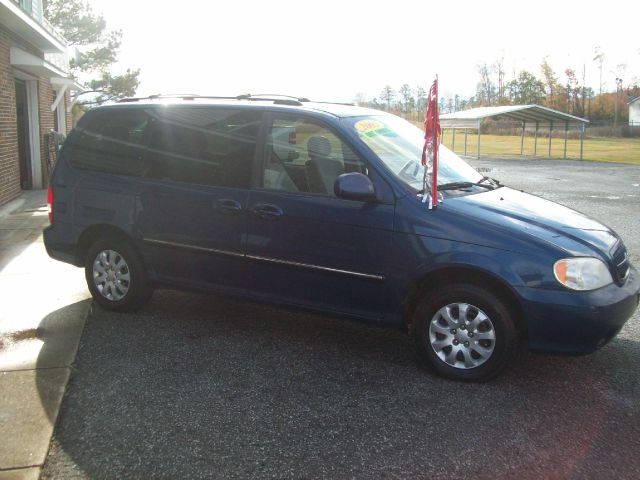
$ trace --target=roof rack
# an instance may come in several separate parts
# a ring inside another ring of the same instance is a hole
[[[244,94],[236,96],[211,96],[195,94],[156,94],[146,97],[131,97],[118,100],[118,103],[127,103],[145,100],[168,99],[181,99],[185,100],[206,99],[246,100],[255,101],[272,101],[278,104],[294,105],[299,106],[304,102],[309,102],[309,99],[277,94]]]
[[[145,97],[134,97],[121,99],[116,103],[127,103],[145,100],[168,99],[180,99],[184,100],[207,99],[232,100],[265,101],[272,101],[276,104],[285,105],[302,106],[304,102],[312,102],[307,97],[298,97],[280,94],[250,94],[248,93],[236,96],[211,96],[195,94],[156,94]],[[353,106],[353,103],[325,102],[314,102],[319,103]]]
[[[146,97],[132,97],[120,99],[117,103],[123,103],[134,102],[144,100],[167,99],[174,99],[193,100],[201,98],[210,99],[226,99],[233,100],[238,99],[238,97],[224,96],[206,96],[195,94],[154,94]]]
[[[356,104],[352,102],[336,102],[320,101],[316,101],[313,103],[324,104],[337,105],[352,106],[356,106]]]
[[[238,99],[249,100],[254,100],[258,101],[263,100],[272,100],[275,102],[292,102],[295,104],[300,104],[303,102],[310,102],[309,98],[303,97],[298,97],[280,94],[244,94],[237,97]]]

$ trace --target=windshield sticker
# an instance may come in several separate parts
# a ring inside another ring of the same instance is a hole
[[[383,123],[381,121],[370,119],[357,121],[354,126],[358,132],[362,135],[367,137],[384,136],[393,136],[393,132]]]

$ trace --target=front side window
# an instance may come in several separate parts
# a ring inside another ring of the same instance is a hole
[[[204,185],[238,188],[249,188],[257,138],[262,117],[260,112],[245,110],[235,110],[206,107],[174,107],[150,110],[149,114],[152,118],[152,125],[147,156],[147,177]]]
[[[334,196],[334,181],[340,174],[352,172],[367,173],[366,165],[357,156],[352,149],[329,129],[321,124],[306,119],[294,118],[276,118],[272,123],[267,139],[267,148],[263,176],[263,188],[271,190],[319,194]]]

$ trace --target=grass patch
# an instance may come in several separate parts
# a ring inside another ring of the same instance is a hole
[[[640,138],[585,138],[583,149],[583,160],[631,164],[640,165]],[[480,155],[520,156],[521,137],[483,134],[481,138]],[[536,150],[534,137],[525,136],[523,152],[526,157],[555,158],[564,158],[564,138],[552,138],[551,155],[549,155],[549,138],[538,138]],[[568,139],[566,155],[568,159],[580,159],[580,139]],[[477,136],[469,132],[467,139],[467,155],[472,156],[477,155]],[[455,142],[455,153],[464,154],[464,131],[456,129]],[[443,136],[443,144],[451,149],[453,142],[452,130],[447,129]]]

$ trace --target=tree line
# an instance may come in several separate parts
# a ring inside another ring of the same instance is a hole
[[[539,75],[523,69],[511,78],[507,79],[504,66],[504,58],[491,63],[482,63],[476,67],[478,75],[475,95],[467,98],[457,94],[447,97],[441,96],[439,100],[440,113],[449,113],[478,107],[535,104],[543,106],[584,118],[597,123],[627,124],[628,118],[627,103],[631,97],[640,96],[640,83],[637,78],[625,84],[623,79],[626,69],[626,65],[617,65],[614,91],[605,91],[602,76],[604,53],[596,49],[594,59],[599,65],[600,75],[598,92],[586,85],[586,67],[580,73],[571,68],[566,68],[562,75],[558,75],[549,64],[546,58],[541,62]],[[368,101],[362,93],[356,95],[354,101],[359,105],[393,112],[414,118],[424,114],[426,103],[426,91],[420,86],[412,87],[405,83],[397,91],[387,84],[378,96]]]

